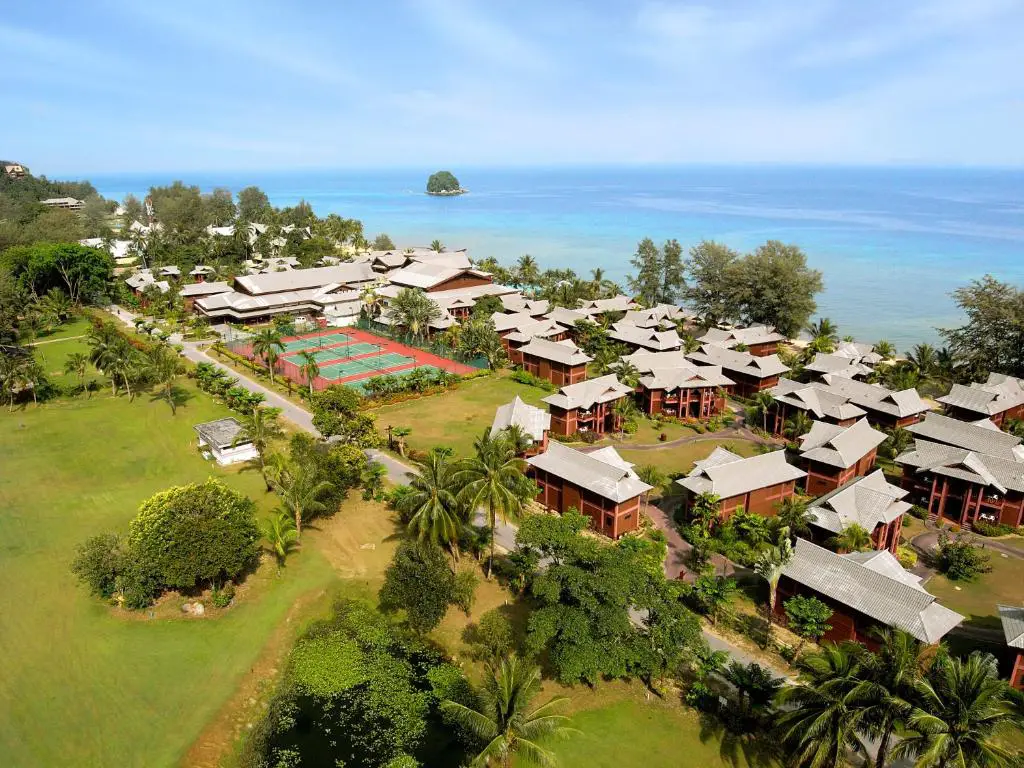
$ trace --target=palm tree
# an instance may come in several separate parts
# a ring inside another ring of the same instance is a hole
[[[13,410],[15,396],[21,389],[23,369],[27,362],[28,358],[14,355],[0,354],[0,390],[9,398],[9,410]]]
[[[411,427],[399,426],[392,429],[391,433],[396,440],[396,449],[400,456],[405,457],[406,439],[412,432]]]
[[[361,300],[366,316],[371,321],[379,315],[381,307],[381,300],[379,296],[373,288],[368,288],[361,296]]]
[[[651,464],[645,464],[636,468],[635,472],[641,481],[652,487],[644,493],[643,505],[648,503],[651,491],[663,485],[668,479],[664,472],[656,466]]]
[[[997,768],[1013,764],[1014,755],[999,739],[1021,728],[1021,716],[1012,705],[1012,695],[1005,681],[999,679],[995,657],[975,651],[966,659],[942,657],[916,687],[918,702],[906,720],[910,731],[890,750],[893,760],[916,756],[915,768]]]
[[[415,289],[409,288],[403,288],[390,303],[390,308],[398,324],[406,328],[414,339],[421,339],[427,332],[431,323],[441,317],[441,311],[437,304],[425,294]]]
[[[936,352],[935,359],[935,367],[933,374],[936,378],[944,382],[952,382],[957,364],[956,357],[952,351],[947,347],[942,347]]]
[[[813,421],[804,410],[796,409],[791,417],[785,421],[784,428],[784,435],[794,442],[801,436],[809,432],[813,425]]]
[[[751,415],[762,420],[762,428],[764,432],[768,433],[767,424],[768,415],[774,407],[775,401],[773,395],[767,391],[760,391],[754,396],[752,405],[750,409]]]
[[[410,492],[400,498],[396,506],[399,512],[409,516],[408,531],[416,535],[419,541],[428,541],[435,545],[448,547],[452,553],[453,560],[457,562],[459,557],[458,544],[463,522],[458,517],[459,506],[454,489],[453,468],[445,454],[432,450],[424,462],[418,462],[420,470],[409,483]]]
[[[682,332],[681,337],[683,344],[682,349],[685,354],[691,354],[696,352],[701,347],[701,343],[693,334],[686,332]]]
[[[535,485],[524,476],[526,463],[514,454],[508,442],[500,436],[492,438],[488,426],[474,443],[475,456],[458,462],[454,478],[455,487],[459,488],[458,497],[471,511],[484,506],[491,534],[490,555],[486,578],[491,579],[494,557],[494,535],[498,515],[506,525],[509,518],[518,518],[522,512],[526,501],[532,498],[536,491]]]
[[[887,431],[888,437],[882,445],[882,453],[892,460],[901,454],[910,448],[914,441],[914,435],[909,431],[901,427],[897,427]]]
[[[633,420],[639,412],[639,410],[631,396],[625,396],[616,401],[612,407],[612,411],[615,416],[618,423],[618,429],[620,438],[622,438],[627,421]]]
[[[826,352],[831,352],[834,348],[835,344],[839,341],[838,327],[828,317],[822,317],[816,323],[812,323],[807,326],[806,330],[813,340],[818,342],[822,347],[817,351]]]
[[[806,498],[794,495],[785,499],[778,504],[776,519],[780,525],[789,529],[792,536],[808,535],[810,531],[810,524],[815,520],[808,510],[808,502]]]
[[[449,700],[442,702],[441,707],[444,712],[478,737],[485,745],[481,752],[469,763],[476,768],[493,765],[509,768],[515,757],[546,768],[553,768],[556,764],[554,754],[540,743],[553,738],[564,738],[572,732],[568,726],[569,720],[565,715],[554,714],[557,708],[569,701],[566,697],[557,697],[534,709],[529,709],[531,700],[541,691],[540,668],[513,655],[488,668],[488,673],[472,707]]]
[[[769,705],[782,685],[782,679],[774,677],[769,670],[754,662],[747,664],[733,661],[724,669],[723,677],[736,688],[740,719],[749,720],[751,715],[764,709]]]
[[[430,249],[437,253],[442,253],[445,249],[444,244],[438,239],[434,239],[430,245]]]
[[[272,384],[274,380],[274,367],[280,355],[286,349],[280,333],[275,327],[270,327],[260,330],[254,337],[252,343],[252,350],[257,356],[262,357],[267,367]]]
[[[55,325],[61,323],[67,320],[71,313],[73,308],[72,302],[63,291],[57,288],[51,288],[44,296],[40,297],[36,303],[39,309],[44,316],[51,319]]]
[[[927,378],[933,374],[936,368],[937,360],[937,356],[935,348],[931,345],[926,343],[921,343],[915,345],[907,355],[907,361],[917,370],[921,377]]]
[[[177,354],[173,349],[162,344],[152,350],[143,365],[143,370],[161,390],[162,395],[169,405],[172,411],[172,415],[176,415],[177,403],[174,396],[174,384],[180,372],[179,362]]]
[[[381,462],[375,461],[369,461],[361,473],[360,482],[363,487],[363,496],[364,500],[370,500],[378,496],[383,489],[384,481],[387,475],[387,469]]]
[[[839,645],[827,644],[820,652],[800,659],[803,684],[788,686],[778,694],[778,699],[783,711],[777,722],[783,740],[793,751],[796,764],[810,768],[836,768],[849,765],[848,754],[863,755],[866,749],[859,736],[866,710],[859,705],[857,693],[865,652],[860,645],[848,642]]]
[[[850,553],[863,551],[871,547],[872,543],[870,533],[864,528],[856,523],[851,523],[842,529],[841,533],[831,538],[828,542],[838,550]]]
[[[319,376],[320,370],[318,362],[315,353],[308,350],[299,352],[302,362],[299,368],[300,373],[307,381],[309,388],[311,398],[313,394],[313,382]]]
[[[287,510],[277,507],[271,516],[262,520],[260,527],[261,531],[277,561],[277,570],[279,574],[287,556],[297,543],[298,539],[298,533],[295,522]]]
[[[896,351],[892,344],[885,340],[880,340],[873,345],[873,351],[886,360],[890,359],[895,356]]]
[[[85,388],[84,380],[87,372],[88,358],[83,352],[74,352],[69,355],[64,364],[64,373],[71,375],[76,375],[79,380],[79,387]]]
[[[274,442],[284,437],[284,431],[279,422],[280,409],[258,406],[247,414],[243,415],[241,421],[243,428],[239,439],[246,439],[251,442],[257,453],[258,466],[266,484],[266,489],[269,493],[273,486],[267,472],[267,457],[271,447]]]
[[[613,368],[617,378],[620,382],[629,387],[634,388],[638,385],[640,377],[640,372],[636,365],[627,360],[620,360]]]
[[[516,279],[520,285],[533,287],[536,286],[539,278],[539,268],[534,258],[528,254],[524,254],[518,261],[516,265],[515,272]]]
[[[319,479],[314,468],[297,461],[278,456],[271,463],[271,481],[281,498],[283,505],[295,518],[296,538],[301,536],[303,520],[326,509],[320,497],[334,489],[334,483]]]
[[[754,564],[754,571],[768,582],[769,588],[769,598],[767,616],[768,628],[766,640],[766,647],[770,642],[771,629],[773,622],[773,615],[776,604],[778,583],[784,569],[793,558],[793,551],[788,529],[782,527],[778,533],[778,543],[762,552]]]
[[[516,456],[523,456],[533,443],[533,439],[526,432],[520,424],[511,424],[502,430],[503,436],[508,442]]]

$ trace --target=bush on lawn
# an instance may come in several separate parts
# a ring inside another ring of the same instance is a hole
[[[970,540],[959,533],[954,539],[944,532],[939,537],[936,559],[936,567],[951,580],[964,581],[971,581],[981,574],[991,571],[990,557],[980,549],[974,546]]]
[[[910,569],[917,565],[918,559],[917,553],[910,546],[899,546],[897,549],[896,557],[901,566],[906,569]]]
[[[988,523],[979,520],[974,523],[972,527],[974,531],[981,535],[988,537],[995,537],[1009,535],[1016,533],[1017,529],[1013,526],[1002,523]]]

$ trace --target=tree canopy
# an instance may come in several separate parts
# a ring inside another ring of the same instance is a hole
[[[9,249],[0,256],[0,267],[6,267],[20,282],[25,289],[40,295],[56,287],[66,293],[73,303],[98,299],[106,292],[108,283],[113,273],[114,261],[108,253],[100,249],[67,243],[37,243],[32,245],[16,246]]]
[[[966,323],[958,328],[939,329],[960,367],[962,377],[969,379],[984,379],[990,371],[996,371],[1024,378],[1024,291],[1014,286],[987,275],[955,291],[953,295],[957,304],[967,317]]]
[[[444,170],[436,172],[429,177],[426,188],[427,193],[432,195],[457,193],[463,191],[457,178],[449,171]]]

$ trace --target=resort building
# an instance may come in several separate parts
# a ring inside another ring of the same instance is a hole
[[[921,585],[920,578],[904,570],[893,555],[886,550],[838,554],[799,537],[791,560],[784,568],[779,583],[773,612],[782,624],[786,622],[784,603],[796,595],[813,596],[826,603],[834,612],[828,622],[832,626],[822,640],[838,643],[848,641],[861,643],[871,650],[877,650],[881,644],[874,630],[887,627],[903,630],[927,646],[937,644],[949,632],[963,621],[964,617],[939,604]]]
[[[900,542],[903,515],[912,505],[904,500],[909,492],[887,482],[881,469],[866,476],[855,479],[816,500],[807,511],[813,520],[812,526],[823,532],[823,540],[839,534],[850,525],[858,525],[870,533],[873,548],[877,550],[888,550],[895,555]]]
[[[833,374],[825,374],[822,378],[832,393],[846,398],[851,403],[865,410],[867,417],[874,425],[887,429],[906,427],[920,420],[930,407],[913,388],[895,392],[884,387],[854,380]]]
[[[913,502],[927,508],[929,520],[945,520],[970,530],[975,522],[1000,523],[1016,527],[1024,523],[1024,462],[1011,453],[1014,458],[1007,458],[1006,443],[1001,439],[994,440],[989,447],[981,443],[981,432],[989,432],[985,427],[975,427],[980,431],[972,434],[971,439],[976,448],[966,448],[916,438],[913,448],[896,457],[896,463],[903,468],[902,487],[909,491]],[[1000,433],[991,432],[998,438]]]
[[[832,374],[846,378],[852,379],[869,375],[874,371],[871,367],[863,363],[845,356],[834,354],[816,353],[814,359],[804,366],[805,373],[822,375],[827,374]]]
[[[790,370],[775,354],[763,356],[755,356],[747,352],[741,352],[711,344],[704,344],[698,351],[687,355],[691,360],[705,365],[721,367],[728,377],[735,382],[734,392],[737,396],[751,398],[758,392],[774,388],[779,382],[780,376]]]
[[[513,425],[518,426],[532,442],[524,455],[529,456],[546,450],[548,445],[548,433],[551,427],[551,415],[543,409],[529,405],[516,396],[512,402],[498,407],[491,428],[492,436]]]
[[[712,366],[702,366],[686,361],[685,365],[666,368],[654,368],[640,378],[637,389],[639,403],[642,410],[650,416],[662,414],[685,419],[706,419],[723,412],[726,406],[726,396],[735,383],[724,375],[721,368]]]
[[[551,382],[557,386],[572,385],[585,380],[587,375],[587,364],[593,359],[584,353],[570,340],[552,341],[540,338],[532,338],[529,342],[517,348],[516,352],[520,359],[523,369],[533,375]]]
[[[784,335],[776,332],[774,328],[764,325],[753,325],[746,328],[736,328],[725,330],[717,328],[709,328],[704,335],[697,340],[704,344],[709,344],[728,349],[732,349],[742,344],[750,354],[759,357],[773,355],[777,352],[779,343],[787,340]]]
[[[387,273],[387,278],[393,285],[420,289],[428,293],[464,289],[493,283],[492,274],[468,267],[464,268],[435,263],[416,262],[401,269]]]
[[[233,291],[200,298],[195,301],[195,309],[204,316],[238,322],[255,321],[286,313],[295,315],[310,314],[323,314],[331,325],[347,325],[357,320],[362,304],[361,300],[362,288],[378,278],[367,263],[345,263],[335,266],[293,270],[235,277]]]
[[[573,507],[590,519],[594,530],[614,539],[639,528],[641,511],[641,496],[653,488],[639,479],[630,463],[623,460],[613,447],[607,447],[587,454],[553,441],[543,453],[527,458],[528,476],[536,482],[540,490],[536,501],[561,514]]]
[[[866,419],[862,419],[849,426],[842,426],[814,420],[810,432],[799,437],[801,463],[807,471],[806,494],[816,496],[827,493],[847,484],[856,477],[865,475],[874,468],[878,446],[888,438],[886,434],[872,428]]]
[[[543,402],[548,403],[551,416],[551,428],[554,434],[568,436],[581,432],[590,432],[599,436],[620,429],[621,418],[614,412],[615,404],[632,394],[632,389],[619,381],[613,373],[608,375],[561,387],[559,392],[543,398]]]
[[[629,297],[621,294],[607,299],[585,300],[580,300],[580,309],[586,312],[596,315],[623,312],[640,309],[641,307]]]
[[[707,493],[718,496],[722,518],[726,519],[740,509],[764,516],[774,516],[779,504],[795,494],[797,481],[805,477],[806,473],[786,462],[785,452],[781,450],[746,458],[737,455],[721,447],[716,447],[709,457],[695,462],[694,469],[685,477],[675,481],[686,489],[685,508],[689,510],[698,495]]]
[[[544,315],[545,319],[559,323],[572,331],[577,321],[583,321],[594,322],[593,316],[593,312],[590,313],[578,310],[574,310],[563,307],[555,307]]]
[[[0,169],[7,175],[13,178],[22,178],[27,174],[26,169],[21,164],[8,161],[0,161]]]
[[[128,267],[138,262],[138,255],[133,243],[129,240],[122,240],[118,239],[109,241],[98,237],[79,240],[80,245],[106,250],[113,258],[117,267]]]
[[[922,421],[907,427],[907,431],[921,439],[978,452],[1012,461],[1024,462],[1024,446],[1021,438],[1001,431],[990,421],[986,419],[972,422],[966,422],[934,412],[929,412]]]
[[[221,465],[229,465],[246,462],[258,458],[258,452],[251,441],[245,436],[243,427],[236,419],[230,417],[197,425],[194,428],[198,436],[198,443],[201,450],[208,453]]]
[[[47,207],[71,210],[80,210],[84,208],[85,202],[81,200],[70,197],[62,197],[60,198],[51,198],[40,201],[40,204]]]
[[[517,292],[500,297],[505,312],[514,313],[526,313],[535,318],[545,315],[549,310],[549,302],[546,300],[539,300],[529,299]]]
[[[1024,690],[1024,607],[997,605],[1007,647],[1011,651],[1013,660],[1009,682],[1010,686],[1018,690]]]
[[[881,355],[875,352],[873,345],[859,342],[844,342],[839,343],[832,354],[835,356],[843,357],[868,366],[874,366],[883,361],[884,359]]]
[[[199,299],[232,292],[233,290],[230,284],[226,282],[196,282],[183,285],[179,291],[179,295],[183,298],[184,307],[186,311],[191,311],[194,307],[195,302]]]
[[[142,269],[129,277],[124,281],[134,295],[141,298],[148,287],[153,286],[162,293],[168,293],[171,288],[170,283],[166,280],[158,280],[151,270],[147,269]]]
[[[643,309],[627,311],[622,321],[642,328],[659,328],[665,330],[675,329],[678,321],[687,319],[687,313],[679,307],[661,303],[650,309]]]
[[[622,321],[613,324],[607,333],[610,338],[623,343],[632,351],[643,350],[658,352],[677,350],[682,346],[682,341],[675,330],[662,331],[652,328],[644,328]]]
[[[787,428],[786,423],[791,420],[796,412],[803,412],[813,419],[847,427],[868,413],[863,409],[852,404],[843,396],[832,392],[826,385],[814,383],[808,384],[798,382],[782,377],[770,391],[775,401],[768,420],[768,431],[775,435],[782,435]]]
[[[995,425],[1002,427],[1008,419],[1024,419],[1024,380],[998,373],[991,373],[985,383],[973,383],[969,386],[953,384],[948,394],[938,398],[938,402],[942,403],[947,414],[956,418],[967,420],[973,420],[984,418],[990,419]]]

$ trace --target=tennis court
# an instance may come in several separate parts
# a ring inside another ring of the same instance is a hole
[[[342,332],[331,332],[324,334],[300,338],[295,340],[284,342],[284,348],[286,353],[291,353],[319,347],[323,347],[346,343],[352,341],[352,337]]]
[[[378,351],[378,346],[367,342],[355,342],[312,352],[317,364],[331,363],[353,357],[374,353]],[[282,359],[297,366],[302,366],[304,359],[298,354],[285,355]]]
[[[361,358],[347,360],[320,368],[320,377],[329,380],[334,380],[346,378],[372,371],[382,371],[416,363],[416,359],[397,353],[387,353],[379,355],[373,355]]]

